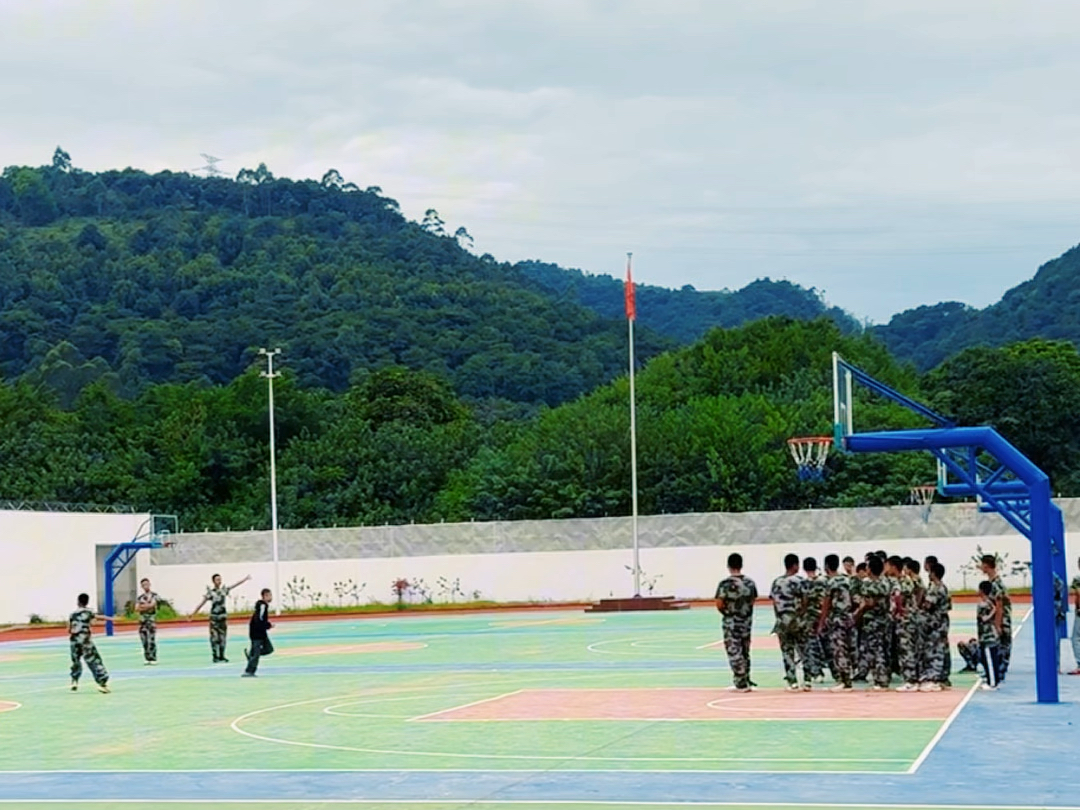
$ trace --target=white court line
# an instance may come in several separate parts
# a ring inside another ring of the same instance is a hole
[[[906,773],[913,776],[939,742],[981,685],[981,681],[977,679],[963,699],[954,709]],[[1033,606],[1027,611],[1012,633],[1013,640],[1017,637],[1021,629],[1033,611]]]
[[[96,799],[16,799],[0,798],[0,804],[213,804],[218,806],[239,805],[348,805],[385,805],[476,806],[560,806],[567,805],[609,807],[685,807],[720,808],[779,808],[786,810],[805,808],[809,810],[999,810],[1080,810],[1080,806],[1052,805],[987,805],[860,803],[834,803],[766,802],[603,800],[551,800],[545,799],[523,800],[475,799],[368,799],[349,798],[309,799],[192,799],[168,798],[138,799],[127,798]]]
[[[721,639],[694,648],[697,650],[701,650],[719,647],[723,645],[723,640]]]
[[[444,714],[461,710],[467,708],[498,700],[527,691],[527,689],[519,689],[513,691],[463,704],[446,709],[410,718],[404,722],[411,722],[423,720]]]

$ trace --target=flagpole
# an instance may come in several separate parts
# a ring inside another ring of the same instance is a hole
[[[636,312],[631,268],[632,252],[627,252],[627,263],[626,301],[628,328],[629,361],[630,413],[631,483],[632,509],[633,573],[634,596],[638,598],[641,594],[641,575],[638,527],[638,494],[636,440],[635,376],[634,351],[634,323]]]

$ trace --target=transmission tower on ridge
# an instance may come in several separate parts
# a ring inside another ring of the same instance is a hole
[[[199,171],[205,172],[207,177],[215,177],[224,175],[222,170],[218,168],[216,164],[222,161],[222,159],[206,153],[200,153],[201,157],[206,161],[206,165],[200,167]]]

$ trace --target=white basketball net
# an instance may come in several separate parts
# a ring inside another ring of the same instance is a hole
[[[923,485],[910,488],[910,499],[912,504],[926,506],[932,504],[936,490],[936,485]]]
[[[826,462],[830,447],[833,441],[832,437],[803,437],[788,439],[787,441],[792,457],[801,470],[821,470]]]

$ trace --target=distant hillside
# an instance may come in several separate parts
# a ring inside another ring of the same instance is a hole
[[[576,397],[625,372],[625,327],[578,304],[559,302],[512,266],[467,252],[468,234],[461,229],[451,236],[434,210],[421,223],[409,222],[378,188],[360,189],[330,170],[320,182],[277,179],[265,166],[242,171],[236,181],[165,172],[152,175],[132,169],[94,173],[79,171],[59,148],[50,167],[8,167],[0,178],[0,378],[50,384],[67,404],[87,385],[100,379],[128,397],[156,383],[229,383],[251,366],[257,347],[282,347],[282,362],[302,385],[344,391],[356,375],[395,365],[433,373],[448,380],[465,397],[553,405]],[[645,328],[637,347],[643,361],[674,344]]]
[[[857,320],[839,308],[827,306],[815,289],[807,289],[787,281],[773,281],[764,277],[737,291],[699,291],[689,286],[676,290],[638,284],[636,291],[638,323],[685,344],[695,341],[715,326],[731,328],[765,317],[784,316],[805,320],[828,316],[846,333],[857,333],[861,328]],[[607,275],[590,275],[577,270],[537,261],[525,261],[516,265],[525,275],[567,301],[580,304],[607,318],[622,318],[624,312],[623,281]]]
[[[965,348],[982,345],[994,347],[1035,337],[1050,339],[1066,339],[1080,346],[1080,248],[1074,247],[1059,257],[1041,266],[1033,278],[1009,290],[999,302],[981,310],[956,302],[946,302],[905,311],[894,316],[886,325],[876,327],[872,330],[898,358],[911,361],[921,370],[931,369]]]

